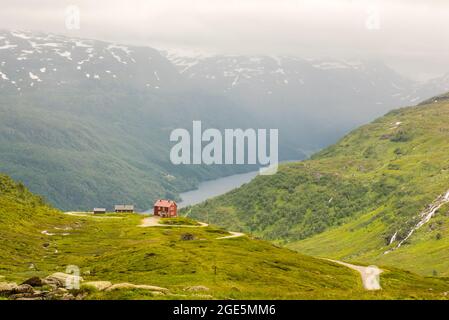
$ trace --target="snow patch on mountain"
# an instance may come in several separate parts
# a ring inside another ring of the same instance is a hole
[[[17,45],[13,45],[9,44],[9,41],[6,41],[4,45],[0,46],[0,50],[12,49],[17,47]]]
[[[4,75],[4,73],[0,71],[0,77],[4,80],[9,80],[9,79],[6,75],[5,73]]]
[[[35,80],[39,82],[43,81],[39,78],[40,77],[36,75],[31,72],[29,72],[29,75],[30,79]]]
[[[197,50],[183,49],[166,49],[158,51],[153,49],[56,35],[21,31],[0,31],[0,61],[2,61],[2,87],[6,87],[6,81],[22,82],[24,88],[37,80],[30,78],[28,73],[39,74],[46,73],[45,81],[47,85],[65,85],[73,83],[79,84],[87,78],[96,79],[98,85],[112,81],[125,80],[142,89],[154,89],[170,85],[174,91],[181,78],[185,80],[188,84],[206,92],[230,95],[247,95],[250,99],[260,96],[269,95],[278,99],[283,98],[316,95],[318,90],[324,86],[329,90],[338,92],[345,95],[354,95],[353,99],[362,99],[367,103],[380,106],[378,115],[389,108],[414,104],[424,97],[433,96],[449,89],[449,74],[442,78],[419,85],[403,78],[385,65],[360,61],[307,59],[291,56],[270,55],[229,55]],[[376,95],[376,92],[383,92],[383,97],[377,96],[371,102],[363,98],[369,95]],[[300,99],[292,101],[292,105],[299,105]],[[48,70],[54,71],[49,75]]]

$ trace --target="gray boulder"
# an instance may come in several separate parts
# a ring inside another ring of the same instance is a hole
[[[21,284],[21,285],[14,287],[12,291],[13,294],[30,294],[34,293],[34,290],[32,286],[28,284]]]
[[[27,284],[33,287],[41,287],[43,285],[42,280],[38,277],[32,277],[21,283],[23,284]]]
[[[0,282],[0,295],[7,295],[12,294],[13,290],[17,287],[17,284],[15,283]]]

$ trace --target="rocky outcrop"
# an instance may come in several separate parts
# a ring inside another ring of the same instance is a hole
[[[22,284],[26,284],[31,286],[34,287],[41,287],[43,284],[42,280],[38,277],[31,277],[22,283]]]
[[[30,278],[19,285],[15,283],[8,283],[4,282],[0,283],[0,295],[12,300],[72,300],[85,298],[86,294],[82,292],[80,292],[75,295],[69,292],[65,287],[67,279],[71,279],[71,275],[60,273],[55,273],[43,279],[36,277]],[[50,289],[47,289],[49,285]]]
[[[34,292],[34,291],[33,287],[27,284],[24,284],[18,285],[15,283],[0,283],[0,295],[4,296],[8,296],[16,294],[21,294],[30,293]]]
[[[4,296],[7,295],[11,294],[13,291],[17,286],[17,284],[15,283],[11,283],[1,282],[0,285],[0,295]]]
[[[170,292],[167,288],[149,285],[140,285],[129,283],[119,283],[113,284],[109,281],[94,281],[84,282],[80,290],[69,290],[65,287],[67,283],[73,283],[74,277],[73,275],[62,273],[55,273],[43,279],[37,277],[33,277],[25,281],[20,286],[15,283],[0,282],[0,295],[13,300],[82,300],[87,296],[87,292],[82,288],[90,287],[100,291],[127,290],[139,289],[148,291],[154,295],[163,295]],[[82,277],[76,277],[75,280],[83,281]],[[199,289],[194,291],[203,291],[207,289]]]
[[[58,272],[59,273],[54,273],[51,275],[43,279],[42,283],[49,285],[54,288],[57,288],[64,287],[69,283],[73,284],[82,282],[83,278],[79,276],[76,276],[69,274]]]
[[[26,284],[22,284],[13,288],[12,293],[17,294],[33,293],[34,291],[33,287],[30,285]]]
[[[103,291],[107,289],[112,286],[112,283],[108,281],[89,281],[91,282],[86,282],[82,285],[95,288],[96,290]]]
[[[59,299],[63,296],[59,294],[58,296],[59,292],[45,291],[37,290],[30,285],[29,282],[37,283],[36,278],[32,281],[24,281],[29,283],[26,283],[19,285],[15,283],[0,283],[0,295],[12,300],[48,300]]]
[[[151,291],[156,292],[164,293],[168,293],[169,290],[166,288],[148,285],[137,285],[129,283],[117,283],[107,288],[106,291],[118,290],[123,289],[138,289]]]
[[[196,292],[199,291],[209,291],[209,288],[205,286],[199,285],[197,286],[192,286],[184,288],[184,291]]]

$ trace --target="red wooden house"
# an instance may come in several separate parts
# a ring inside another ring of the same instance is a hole
[[[154,209],[153,213],[155,216],[159,216],[164,218],[171,217],[176,217],[177,215],[177,206],[176,202],[169,200],[165,200],[161,199],[156,201],[154,205]]]

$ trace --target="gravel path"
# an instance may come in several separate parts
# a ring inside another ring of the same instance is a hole
[[[232,235],[216,238],[217,239],[225,239],[236,238],[241,237],[245,235],[244,233],[236,232],[230,232],[232,231],[228,232]]]
[[[374,266],[365,267],[351,264],[336,260],[324,259],[341,265],[342,265],[359,272],[361,276],[364,288],[367,290],[378,290],[382,289],[380,285],[380,274],[384,271]]]
[[[125,217],[119,217],[103,216],[100,214],[95,215],[91,213],[83,212],[76,212],[71,211],[67,212],[64,212],[64,214],[72,216],[81,217],[85,217],[101,219],[122,219]]]
[[[139,227],[180,227],[187,228],[185,227],[194,228],[203,227],[207,227],[208,225],[207,223],[199,222],[197,222],[201,225],[173,225],[160,223],[161,218],[156,216],[151,216],[143,219],[141,225],[140,223]]]
[[[160,223],[161,217],[151,216],[143,219],[141,225],[140,223],[139,227],[172,227],[193,228],[198,228],[210,226],[206,223],[202,222],[197,222],[201,225],[174,225],[164,224]],[[245,235],[244,233],[236,232],[230,232],[229,231],[230,235],[216,238],[217,239],[225,239],[236,238],[241,237]]]

